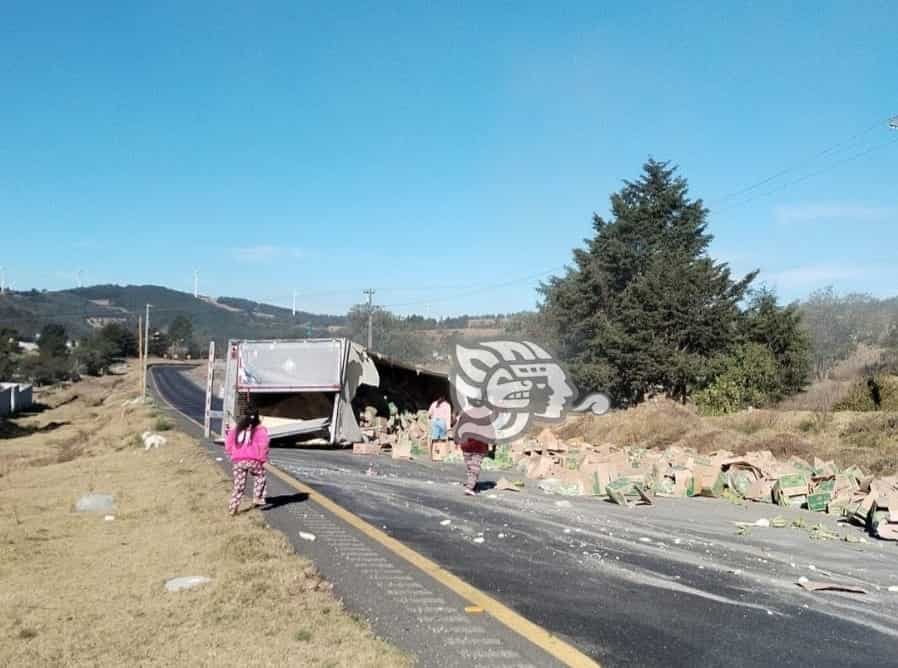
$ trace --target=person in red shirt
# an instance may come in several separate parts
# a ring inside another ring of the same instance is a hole
[[[491,414],[476,407],[467,407],[460,411],[454,432],[456,441],[463,454],[466,470],[466,478],[464,493],[469,496],[475,496],[484,457],[488,454],[490,447],[495,441],[495,431],[491,422]]]

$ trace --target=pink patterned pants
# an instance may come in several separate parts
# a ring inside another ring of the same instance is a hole
[[[263,463],[257,460],[242,460],[233,463],[233,489],[229,504],[229,512],[234,515],[237,511],[246,486],[247,473],[251,473],[254,477],[254,502],[260,504],[265,502],[266,476]]]

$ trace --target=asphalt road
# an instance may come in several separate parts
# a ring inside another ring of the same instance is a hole
[[[658,499],[655,506],[626,509],[597,499],[560,497],[542,494],[531,480],[523,492],[500,492],[490,489],[472,500],[461,494],[461,465],[394,461],[386,457],[357,457],[348,452],[274,448],[272,462],[330,498],[572,644],[607,666],[862,666],[898,664],[898,593],[887,589],[898,584],[898,546],[867,537],[864,543],[812,540],[807,529],[754,528],[746,535],[737,535],[735,522],[779,515],[804,519],[809,528],[819,522],[845,535],[860,538],[865,535],[855,527],[838,525],[825,515],[782,509],[765,504],[736,505],[716,499]],[[175,371],[160,369],[157,384],[169,401],[192,412],[202,391]],[[808,592],[796,586],[799,577],[863,586],[868,593]],[[501,474],[486,472],[486,487]]]
[[[151,369],[151,378],[157,390],[174,406],[182,413],[196,422],[203,423],[205,414],[205,392],[192,382],[187,380],[182,372],[185,370],[183,365],[154,365]],[[211,409],[220,411],[222,407],[222,399],[213,396]],[[213,435],[220,432],[220,419],[213,419],[211,425]]]

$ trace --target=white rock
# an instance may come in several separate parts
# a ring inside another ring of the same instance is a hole
[[[890,592],[898,592],[898,585],[892,585],[894,586],[890,586],[886,589]]]
[[[816,571],[817,570],[815,565],[811,564],[809,566],[808,564],[808,569],[812,571]]]
[[[498,538],[502,539],[505,538],[505,534],[503,533],[499,533],[498,536]]]
[[[113,510],[113,496],[106,494],[90,494],[80,497],[77,501],[75,506],[76,512],[104,512]]]
[[[652,541],[650,538],[646,537],[640,537],[639,540],[641,542],[647,543],[651,543]]]
[[[481,536],[480,536],[473,538],[473,542],[478,544],[482,544],[483,543],[485,539]]]
[[[440,524],[443,526],[447,526],[451,524],[451,519],[445,519],[440,522]]]
[[[801,583],[806,583],[808,582],[808,578],[806,576],[802,576],[798,578],[798,582]]]
[[[114,515],[107,515],[104,517],[104,521],[114,521],[115,517]]]
[[[170,579],[165,582],[165,589],[170,592],[175,592],[187,589],[189,589],[211,582],[211,579],[205,576],[184,576]]]
[[[754,526],[761,527],[769,527],[770,525],[770,520],[766,518],[759,518],[754,524]]]
[[[316,539],[316,535],[308,532],[300,531],[299,533],[299,537],[304,540],[309,541],[315,541]]]
[[[142,435],[142,439],[146,450],[153,448],[157,448],[162,445],[165,445],[167,441],[162,435],[149,432],[144,432]]]

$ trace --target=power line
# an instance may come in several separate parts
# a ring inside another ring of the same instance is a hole
[[[791,166],[781,170],[761,180],[739,189],[726,194],[719,198],[718,202],[722,202],[746,194],[779,178],[802,168],[810,162],[826,156],[832,153],[841,147],[852,142],[889,122],[889,119],[885,119],[879,118],[868,126],[844,140],[842,140],[814,154],[803,159],[797,163]]]
[[[898,138],[871,146],[860,152],[854,154],[830,164],[818,170],[809,173],[775,188],[737,202],[722,207],[715,210],[718,213],[742,206],[754,201],[771,195],[803,182],[809,179],[827,172],[853,161],[894,144],[898,143]]]
[[[463,292],[447,297],[423,300],[419,300],[412,302],[389,304],[382,307],[384,308],[396,308],[419,305],[428,305],[434,303],[440,303],[470,296],[495,289],[518,284],[555,273],[564,269],[564,266],[546,270],[525,276],[499,283],[479,286],[469,291]]]

